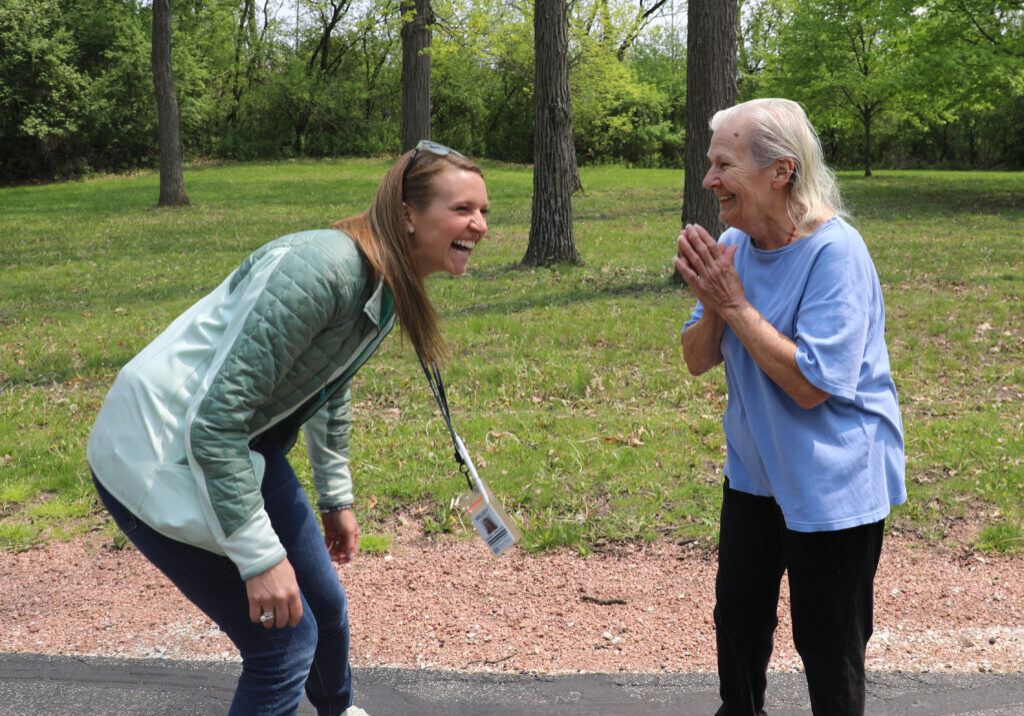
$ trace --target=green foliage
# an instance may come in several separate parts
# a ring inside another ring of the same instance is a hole
[[[57,0],[6,0],[0,7],[0,143],[4,147],[0,160],[0,178],[20,179],[40,174],[60,174],[66,170],[61,161],[62,149],[78,129],[84,112],[82,101],[88,82],[74,65],[75,46],[69,32],[60,22]]]
[[[491,203],[491,230],[464,278],[434,277],[428,283],[454,356],[444,370],[454,420],[481,473],[524,529],[527,550],[567,547],[583,553],[620,540],[716,538],[724,442],[720,419],[727,395],[721,369],[699,378],[688,377],[679,354],[678,331],[694,304],[692,296],[669,282],[682,182],[679,171],[584,167],[585,195],[574,199],[577,241],[586,266],[518,271],[529,229],[531,172],[525,167],[484,164]],[[118,369],[196,299],[210,290],[254,247],[298,228],[316,227],[366,208],[388,161],[297,161],[188,168],[185,175],[195,206],[178,211],[150,210],[157,176],[98,177],[86,182],[0,189],[7,238],[0,265],[0,542],[9,550],[93,528],[106,520],[92,490],[84,452],[90,425]],[[906,431],[909,503],[893,512],[892,523],[929,539],[943,539],[953,519],[992,524],[976,540],[984,548],[1020,550],[1013,526],[1024,524],[1024,359],[1020,310],[1024,273],[1024,174],[879,171],[873,180],[841,172],[840,183],[880,274],[886,299],[888,343]],[[408,342],[396,333],[355,378],[352,457],[363,537],[394,534],[398,514],[428,534],[472,535],[451,504],[467,486],[452,460],[452,447]],[[299,441],[291,459],[311,490],[310,470]]]
[[[841,167],[864,166],[869,129],[872,164],[881,167],[1022,168],[1024,162],[1024,11],[1017,0],[940,0],[916,6],[901,0],[751,0],[744,2],[738,63],[740,99],[775,94],[802,100],[825,141],[831,163]],[[335,24],[327,0],[297,2],[298,17],[277,19],[232,0],[174,3],[172,55],[185,160],[375,156],[398,149],[401,111],[401,18],[396,0],[362,0],[347,5]],[[157,160],[157,122],[150,64],[151,7],[136,0],[4,0],[0,5],[0,138],[6,151],[0,159],[0,184],[154,167]],[[679,167],[684,148],[686,49],[681,6],[652,23],[639,4],[625,0],[579,0],[570,4],[570,66],[577,157],[581,163]],[[433,137],[473,155],[521,164],[533,161],[533,5],[495,0],[438,0],[434,3],[432,107]]]

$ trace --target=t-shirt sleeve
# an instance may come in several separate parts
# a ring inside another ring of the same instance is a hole
[[[855,397],[872,314],[870,303],[874,294],[864,260],[857,248],[863,244],[858,237],[847,236],[824,247],[815,260],[796,315],[796,360],[799,368],[808,381],[825,392],[849,400]]]
[[[688,320],[684,324],[682,331],[683,332],[696,323],[703,317],[704,309],[702,302],[698,301]]]

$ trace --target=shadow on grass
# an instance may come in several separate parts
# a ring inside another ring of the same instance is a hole
[[[549,290],[518,298],[488,302],[484,301],[451,310],[454,315],[475,315],[486,314],[509,315],[536,309],[551,309],[615,298],[685,292],[687,287],[673,284],[669,274],[646,272],[618,279],[604,277],[594,278],[588,276],[580,278],[583,284],[568,289],[561,285],[555,285]],[[514,279],[515,274],[538,269],[522,269],[517,263],[475,271],[473,277],[485,280]]]

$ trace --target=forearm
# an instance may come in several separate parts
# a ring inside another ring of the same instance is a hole
[[[705,309],[705,313],[698,321],[683,332],[681,339],[684,359],[691,375],[698,376],[722,362],[723,358],[720,348],[721,341],[724,330],[726,324],[716,312]]]
[[[797,344],[780,333],[750,304],[745,301],[738,305],[724,310],[722,319],[731,329],[762,370],[801,407],[807,409],[815,407],[825,401],[830,395],[809,382],[798,367],[796,359]]]

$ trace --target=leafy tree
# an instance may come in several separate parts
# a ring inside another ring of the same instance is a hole
[[[654,157],[635,162],[641,164],[654,163],[653,159],[662,165],[683,167],[685,145],[686,97],[686,62],[685,27],[678,27],[673,23],[652,28],[649,33],[635,44],[627,61],[629,67],[635,72],[638,84],[648,86],[664,98],[662,114],[657,126],[661,145],[654,151]]]
[[[152,21],[150,8],[141,9],[132,2],[103,3],[99,8],[93,0],[77,0],[63,3],[64,22],[73,34],[76,47],[76,65],[88,78],[85,100],[85,117],[80,131],[76,135],[76,149],[82,162],[97,170],[116,170],[155,164],[158,154],[154,139],[157,135],[157,118],[153,84],[150,38]]]
[[[0,155],[0,180],[18,180],[60,172],[67,158],[66,147],[79,129],[85,111],[83,99],[88,89],[88,80],[74,65],[75,48],[71,34],[61,23],[58,3],[54,0],[6,0],[0,6],[0,143],[5,149]]]
[[[862,159],[865,176],[872,176],[873,129],[877,120],[886,113],[898,114],[902,109],[900,101],[907,84],[911,62],[909,47],[912,31],[918,19],[912,0],[780,0],[784,20],[774,38],[774,52],[768,59],[767,74],[771,75],[769,87],[792,99],[802,101],[818,120],[819,129],[841,123],[844,116],[858,122],[862,129]]]

